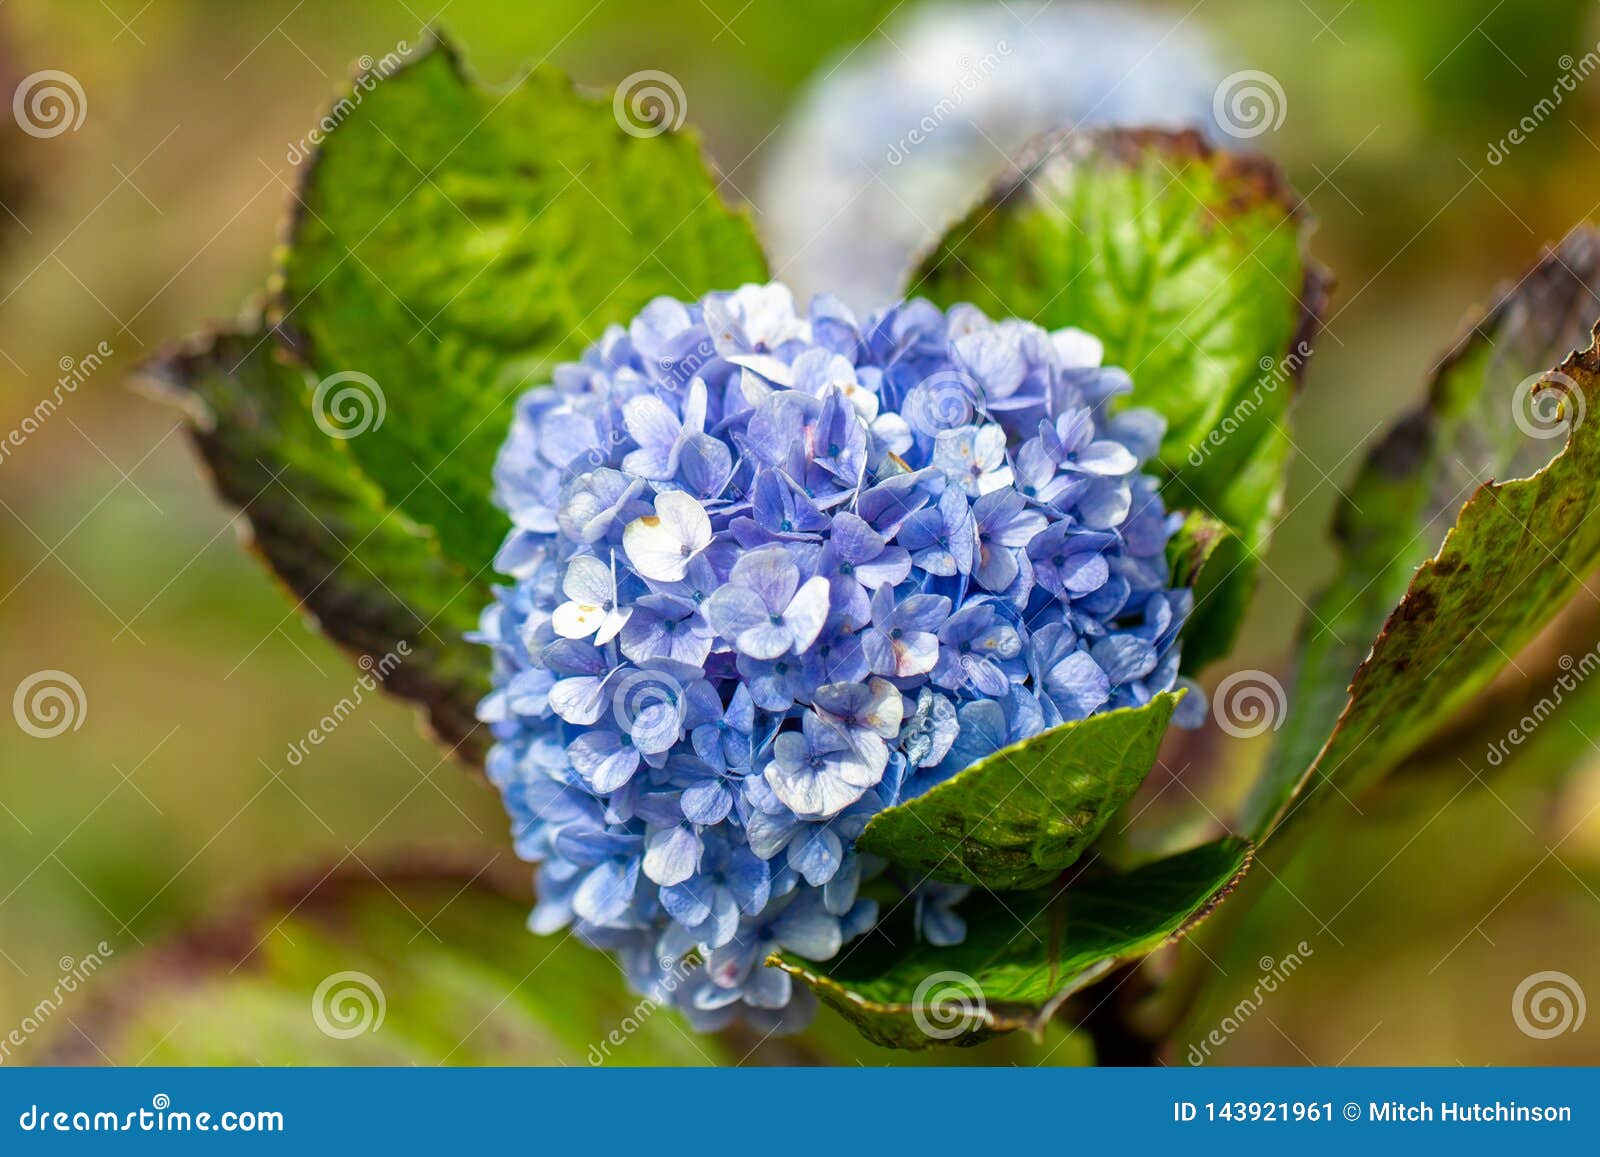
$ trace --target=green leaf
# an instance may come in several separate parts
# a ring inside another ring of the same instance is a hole
[[[1115,710],[1059,726],[997,752],[904,804],[884,810],[871,820],[856,845],[922,877],[975,884],[996,890],[1026,889],[1046,884],[1079,859],[1117,810],[1131,798],[1150,770],[1180,693],[1168,692],[1141,707]]]
[[[334,639],[374,663],[406,643],[413,650],[384,681],[389,690],[424,703],[442,740],[476,763],[485,744],[474,730],[474,705],[487,689],[488,652],[460,641],[490,597],[491,562],[508,522],[491,504],[492,467],[519,396],[658,294],[687,297],[765,277],[765,264],[746,215],[725,206],[692,138],[677,133],[635,136],[618,127],[610,103],[579,96],[561,75],[542,67],[508,92],[490,92],[471,82],[451,48],[432,40],[388,78],[364,74],[327,119],[334,124],[304,178],[273,307],[278,327],[250,326],[159,357],[144,373],[186,406],[200,451],[224,499],[245,512],[265,560]]]
[[[399,873],[326,872],[238,918],[188,934],[125,964],[113,957],[88,987],[90,1006],[46,1050],[49,1061],[154,1065],[703,1064],[737,1061],[725,1041],[693,1033],[671,1012],[629,993],[614,963],[570,938],[538,939],[523,926],[527,900],[457,866],[411,866]]]
[[[331,132],[307,171],[283,264],[280,306],[317,375],[356,371],[376,381],[386,400],[385,420],[349,442],[351,453],[399,511],[436,530],[447,553],[474,569],[489,563],[508,525],[490,503],[491,468],[520,394],[548,379],[557,363],[575,358],[611,324],[625,323],[656,295],[690,298],[768,276],[749,217],[724,205],[693,137],[683,133],[638,136],[619,127],[611,100],[583,98],[559,72],[541,65],[509,92],[487,91],[470,80],[452,48],[433,42],[402,70],[364,91]]]
[[[1222,522],[1199,511],[1190,513],[1167,547],[1173,586],[1190,588],[1194,596],[1194,609],[1181,634],[1182,646],[1181,669],[1189,674],[1227,653],[1237,623],[1242,619],[1250,593],[1248,585],[1233,581],[1236,571],[1250,564],[1250,553],[1238,535]]]
[[[925,258],[907,290],[946,305],[969,300],[994,316],[1018,316],[1051,328],[1076,325],[1104,341],[1107,363],[1127,368],[1135,383],[1131,404],[1155,408],[1169,421],[1158,462],[1169,506],[1206,512],[1235,530],[1248,552],[1259,554],[1267,542],[1280,500],[1290,448],[1286,415],[1325,296],[1325,277],[1306,253],[1307,222],[1279,172],[1261,157],[1213,151],[1196,133],[1111,130],[1043,138]],[[1238,589],[1211,599],[1196,633],[1197,655],[1208,659],[1225,651],[1237,627],[1256,570],[1252,560],[1230,570],[1227,584]]]
[[[838,959],[822,965],[785,956],[769,960],[806,983],[878,1045],[916,1049],[938,1044],[974,1045],[997,1033],[1020,1029],[1039,1034],[1069,997],[1105,975],[1119,963],[1138,958],[1184,935],[1224,898],[1249,865],[1252,847],[1242,840],[1224,839],[1144,866],[1125,874],[1079,880],[1032,892],[976,894],[959,908],[968,925],[968,938],[960,945],[941,949],[915,940],[908,906],[902,905],[870,934],[845,948]]]
[[[440,739],[470,760],[483,749],[472,708],[489,687],[482,649],[464,642],[489,594],[481,578],[443,555],[435,535],[393,508],[339,442],[323,435],[312,412],[312,384],[305,371],[280,357],[275,336],[257,322],[165,353],[144,368],[142,381],[179,405],[189,418],[191,437],[220,495],[249,521],[254,548],[328,635],[352,653],[372,677],[392,692],[423,704]]]
[[[1467,331],[1434,372],[1425,404],[1401,420],[1371,454],[1338,512],[1334,531],[1342,550],[1341,569],[1317,601],[1304,632],[1292,705],[1267,770],[1246,807],[1246,827],[1261,837],[1282,819],[1314,782],[1328,779],[1349,795],[1378,780],[1448,723],[1570,599],[1600,559],[1600,521],[1589,517],[1600,500],[1600,443],[1593,418],[1596,351],[1570,357],[1548,376],[1568,382],[1567,412],[1578,417],[1565,450],[1542,468],[1558,441],[1527,435],[1513,417],[1532,422],[1528,389],[1537,373],[1583,343],[1596,314],[1600,271],[1600,232],[1576,230]],[[1463,495],[1472,492],[1447,536],[1443,532]]]

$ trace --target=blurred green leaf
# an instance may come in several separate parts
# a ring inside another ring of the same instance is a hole
[[[541,64],[510,92],[490,92],[471,82],[452,48],[434,41],[402,70],[362,91],[321,147],[306,174],[283,265],[281,295],[284,320],[303,340],[303,354],[318,375],[356,371],[376,381],[386,403],[385,419],[349,442],[352,455],[398,509],[437,531],[447,553],[475,572],[488,565],[508,526],[490,502],[491,471],[519,395],[549,378],[558,362],[574,359],[611,324],[625,323],[656,295],[690,298],[766,277],[766,265],[747,215],[724,205],[693,137],[658,126],[621,125],[610,102],[580,97],[563,75]]]
[[[906,1064],[905,1054],[876,1049],[829,1009],[801,1036],[761,1036],[744,1029],[706,1036],[691,1029],[677,1014],[629,991],[614,961],[569,937],[535,938],[523,926],[528,897],[502,886],[493,872],[423,858],[395,871],[319,871],[301,883],[281,889],[239,917],[205,925],[150,947],[131,960],[113,957],[83,991],[73,1019],[21,1057],[50,1063],[219,1065],[552,1064],[591,1065]],[[1088,1043],[1057,1024],[1038,1040],[1006,1036],[962,1055],[965,1064],[1082,1065]],[[932,1055],[909,1063],[941,1063]]]
[[[413,866],[391,873],[328,871],[307,886],[288,889],[242,918],[196,932],[96,975],[97,1006],[54,1042],[49,1057],[56,1062],[237,1065],[712,1064],[737,1060],[721,1040],[691,1033],[673,1013],[629,993],[614,962],[569,938],[541,941],[524,929],[525,901],[462,868]]]
[[[1142,707],[1114,710],[1058,726],[990,755],[911,800],[874,816],[858,841],[858,847],[922,877],[981,885],[996,891],[1044,886],[1077,860],[1148,775],[1180,694],[1163,693]]]
[[[1424,404],[1401,419],[1375,448],[1345,494],[1334,521],[1334,536],[1341,548],[1340,570],[1314,604],[1302,629],[1290,706],[1267,770],[1256,789],[1250,812],[1264,820],[1315,758],[1345,706],[1349,684],[1392,608],[1401,600],[1416,569],[1436,551],[1463,496],[1483,479],[1528,466],[1517,452],[1548,455],[1552,446],[1516,431],[1511,403],[1518,385],[1582,345],[1600,309],[1594,290],[1600,283],[1600,236],[1585,228],[1571,235],[1483,314],[1473,319],[1433,372]]]
[[[327,437],[315,424],[308,373],[280,356],[275,334],[258,324],[211,335],[187,347],[171,350],[144,368],[143,379],[186,411],[192,438],[220,496],[248,519],[255,548],[328,635],[354,654],[371,679],[397,695],[423,703],[440,738],[469,759],[479,753],[473,706],[489,687],[482,650],[463,641],[489,596],[481,579],[444,555],[434,534],[395,509],[346,451],[347,443]]]
[[[1600,234],[1585,229],[1570,236],[1461,340],[1436,373],[1427,406],[1402,421],[1377,449],[1358,478],[1336,528],[1345,549],[1345,567],[1315,609],[1293,711],[1273,760],[1246,809],[1247,828],[1261,838],[1329,781],[1347,795],[1369,786],[1428,741],[1560,612],[1600,560],[1600,435],[1589,412],[1599,399],[1600,348],[1593,344],[1544,374],[1526,372],[1574,348],[1597,309],[1593,285],[1600,280]],[[1466,491],[1473,491],[1435,555],[1433,519],[1452,510]],[[1545,457],[1570,428],[1565,449],[1528,477],[1517,476]],[[1513,482],[1491,481],[1500,472],[1512,473]]]
[[[827,965],[778,956],[773,962],[805,982],[875,1043],[912,1050],[938,1044],[976,1044],[999,1032],[1022,1029],[1038,1034],[1068,998],[1125,961],[1138,958],[1183,935],[1222,900],[1249,865],[1252,847],[1242,840],[1224,839],[1144,866],[1126,874],[1084,879],[1036,891],[976,895],[959,909],[968,923],[968,938],[960,945],[942,948],[916,941],[907,904]]]
[[[1280,173],[1261,157],[1213,151],[1196,133],[1113,130],[1059,135],[1041,140],[929,254],[908,288],[944,305],[968,300],[993,315],[1021,317],[1047,327],[1078,326],[1104,341],[1106,362],[1127,369],[1136,384],[1131,403],[1157,409],[1169,422],[1158,460],[1168,505],[1208,513],[1235,530],[1248,550],[1259,555],[1271,534],[1291,446],[1285,418],[1325,296],[1325,276],[1306,254],[1307,224]],[[1224,654],[1237,628],[1256,570],[1252,560],[1229,572],[1231,590],[1210,599],[1189,654],[1195,664]]]

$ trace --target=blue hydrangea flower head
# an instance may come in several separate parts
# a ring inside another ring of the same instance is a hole
[[[496,469],[497,495],[514,522],[495,565],[513,580],[484,613],[478,639],[494,649],[494,689],[479,710],[496,739],[487,767],[512,816],[517,853],[538,865],[534,931],[570,928],[587,943],[614,952],[633,985],[711,1030],[739,1017],[773,1028],[804,1023],[810,996],[762,961],[775,948],[824,961],[875,924],[878,906],[857,893],[883,866],[854,848],[867,821],[1001,748],[1096,711],[1141,704],[1179,683],[1177,635],[1191,607],[1189,591],[1171,588],[1165,549],[1177,523],[1141,465],[1155,453],[1165,426],[1152,411],[1111,406],[1133,388],[1126,372],[1104,365],[1096,338],[909,300],[861,320],[836,300],[818,296],[803,313],[783,285],[769,283],[686,303],[660,298],[522,399]],[[940,946],[962,940],[961,888],[928,880],[907,894],[921,934]],[[1205,710],[1192,693],[1185,714]]]

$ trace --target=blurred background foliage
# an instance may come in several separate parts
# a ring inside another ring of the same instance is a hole
[[[125,374],[167,339],[198,330],[264,285],[294,170],[285,157],[345,81],[350,60],[418,42],[439,1],[16,0],[0,9],[0,79],[64,68],[83,84],[89,112],[81,131],[42,141],[4,128],[0,161],[0,430],[14,428],[54,386],[62,364],[107,344],[114,353],[39,431],[0,462],[0,689],[46,667],[72,672],[88,698],[82,728],[46,741],[0,726],[0,1032],[52,990],[60,961],[107,941],[121,958],[204,915],[230,911],[272,879],[336,861],[356,873],[413,848],[460,850],[515,876],[498,800],[422,738],[406,708],[370,701],[297,767],[286,752],[354,683],[358,672],[297,617],[200,482],[173,414],[124,390]],[[1357,0],[1189,0],[1152,9],[1209,33],[1227,69],[1265,69],[1285,88],[1283,125],[1249,143],[1279,159],[1321,223],[1313,247],[1340,282],[1296,418],[1299,447],[1285,513],[1241,651],[1224,665],[1286,672],[1292,625],[1330,565],[1326,529],[1342,483],[1395,415],[1413,403],[1464,313],[1600,204],[1600,79],[1590,77],[1497,165],[1490,151],[1600,39],[1596,6],[1576,0],[1469,0],[1429,5]],[[1556,1063],[1600,1060],[1594,1029],[1543,1041],[1517,1032],[1507,1006],[1521,977],[1550,968],[1600,982],[1600,772],[1594,715],[1571,712],[1544,725],[1561,733],[1491,769],[1480,745],[1444,752],[1375,795],[1338,808],[1291,867],[1268,861],[1253,883],[1260,903],[1196,949],[1208,992],[1177,1037],[1179,1053],[1218,1024],[1270,963],[1307,942],[1306,965],[1212,1054],[1227,1063]],[[802,87],[862,44],[887,38],[913,5],[879,0],[695,0],[667,8],[640,0],[450,0],[438,16],[488,83],[507,83],[526,62],[548,58],[600,92],[640,68],[676,76],[732,198],[752,196]],[[1227,816],[1266,745],[1211,738],[1175,748],[1153,776],[1131,842],[1160,822],[1198,836]],[[885,1060],[825,1022],[830,1055]],[[1553,641],[1572,656],[1595,645],[1592,618]],[[1051,1046],[996,1057],[1028,1063]]]

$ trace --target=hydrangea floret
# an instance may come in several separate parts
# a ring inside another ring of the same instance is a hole
[[[513,581],[484,613],[478,638],[494,649],[494,689],[479,709],[496,739],[487,767],[511,814],[518,854],[538,865],[534,931],[570,929],[586,943],[614,952],[633,986],[709,1031],[740,1017],[764,1027],[794,1027],[810,1015],[811,995],[763,960],[775,949],[825,961],[876,923],[880,906],[859,892],[884,866],[854,846],[869,820],[1003,747],[1101,711],[1139,705],[1180,684],[1178,638],[1192,595],[1172,587],[1165,549],[1178,524],[1142,467],[1156,453],[1165,424],[1152,410],[1112,406],[1133,385],[1092,336],[911,300],[861,319],[826,295],[802,312],[776,282],[685,303],[661,297],[522,399],[496,467],[496,494],[514,522],[496,563]],[[886,881],[932,944],[961,941],[960,885]],[[1178,721],[1205,711],[1192,691]]]

